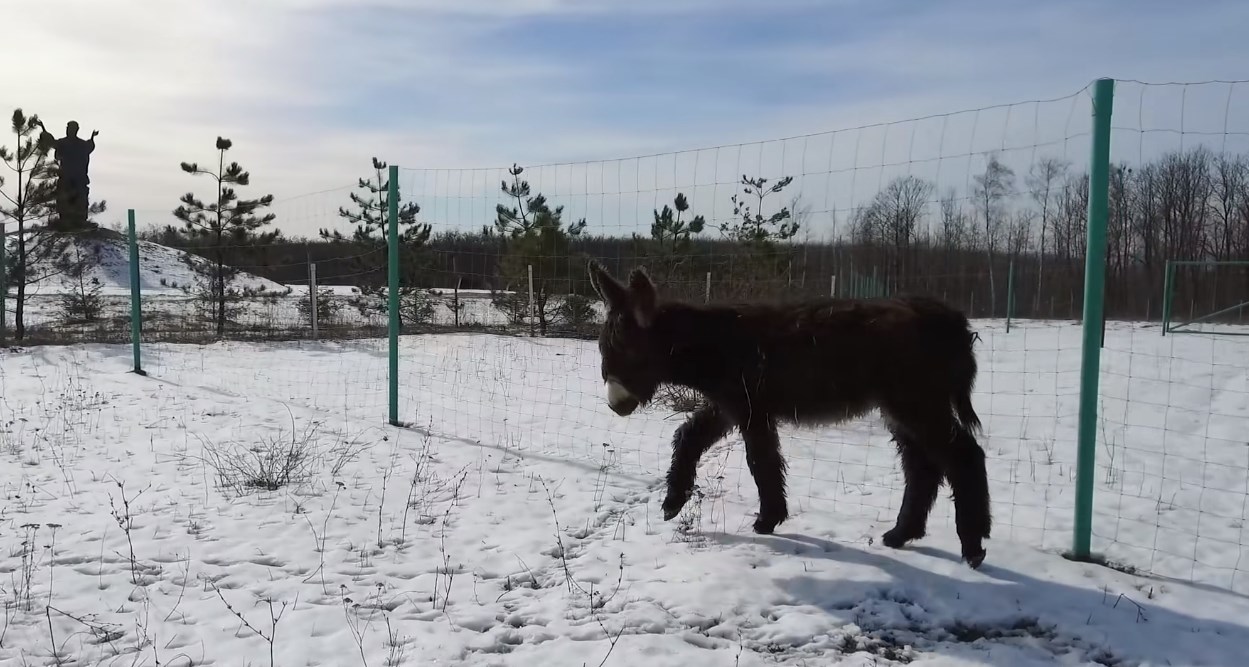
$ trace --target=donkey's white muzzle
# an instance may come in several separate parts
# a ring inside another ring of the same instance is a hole
[[[639,405],[638,401],[625,387],[615,380],[607,380],[607,399],[609,407],[617,414],[621,416],[626,416],[632,413]]]

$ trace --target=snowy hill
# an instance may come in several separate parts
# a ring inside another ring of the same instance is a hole
[[[126,237],[109,230],[101,229],[73,240],[63,253],[66,259],[73,260],[76,253],[91,264],[84,277],[89,282],[98,281],[104,294],[128,294],[130,289],[129,249]],[[139,241],[140,267],[140,286],[145,294],[183,294],[183,287],[195,285],[195,271],[185,262],[188,257],[198,266],[206,266],[208,261],[180,250],[150,242]],[[72,291],[75,279],[62,273],[32,285],[29,292],[33,295],[50,295]],[[262,289],[266,292],[284,293],[287,288],[279,283],[247,273],[240,273],[234,284],[241,288]],[[55,272],[55,260],[49,259],[35,264],[36,275]]]

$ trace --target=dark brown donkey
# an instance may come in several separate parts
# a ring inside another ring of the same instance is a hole
[[[660,301],[653,283],[642,269],[635,269],[624,286],[595,261],[588,267],[592,283],[609,308],[598,342],[610,409],[623,417],[652,400],[661,385],[685,386],[700,393],[706,400],[675,433],[663,509],[665,521],[677,516],[692,492],[700,456],[735,427],[745,440],[747,464],[759,490],[759,509],[753,530],[768,535],[788,517],[784,465],[776,428],[780,422],[805,425],[832,424],[880,410],[897,445],[905,477],[905,491],[895,526],[883,535],[883,542],[894,549],[925,535],[928,515],[944,479],[951,487],[963,559],[975,569],[986,556],[982,541],[990,536],[991,516],[984,452],[973,435],[981,426],[970,399],[977,371],[973,347],[975,337],[964,314],[929,298],[909,297],[870,300],[820,299],[791,304],[709,306]]]

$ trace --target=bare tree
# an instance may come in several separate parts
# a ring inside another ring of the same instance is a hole
[[[1046,157],[1033,164],[1026,178],[1026,183],[1033,201],[1039,209],[1039,239],[1037,253],[1037,263],[1035,307],[1039,310],[1044,283],[1044,274],[1046,254],[1049,249],[1047,242],[1047,234],[1051,228],[1059,188],[1061,188],[1070,165],[1066,160]]]
[[[1112,279],[1125,273],[1132,262],[1134,244],[1131,232],[1131,220],[1133,191],[1132,170],[1126,165],[1118,165],[1111,168],[1109,183],[1109,219],[1107,225],[1107,250],[1108,276]]]
[[[871,205],[878,220],[882,239],[892,248],[890,274],[904,280],[916,261],[913,254],[917,231],[927,202],[934,189],[933,183],[908,175],[891,180],[876,196]]]
[[[1129,233],[1132,238],[1141,264],[1148,274],[1161,264],[1160,259],[1165,253],[1160,251],[1161,241],[1161,211],[1159,183],[1161,179],[1159,165],[1155,164],[1145,164],[1137,170],[1132,180],[1132,188],[1135,193],[1132,204],[1132,220]]]
[[[1013,260],[1017,260],[1032,249],[1033,230],[1039,215],[1034,210],[1022,209],[1013,212],[1010,216],[1005,235],[1006,254]]]
[[[796,279],[799,285],[805,287],[812,231],[810,222],[813,214],[813,205],[804,202],[803,193],[799,192],[790,197],[788,207],[791,212],[791,217],[798,228],[802,230],[803,240],[800,244],[802,252]],[[794,275],[795,271],[791,269],[791,282],[795,280]]]
[[[1241,189],[1241,193],[1237,200],[1237,217],[1239,221],[1239,233],[1237,234],[1238,242],[1237,258],[1249,260],[1249,178],[1247,178]],[[1247,285],[1247,293],[1249,293],[1249,285]]]
[[[1244,250],[1241,232],[1249,221],[1243,216],[1247,209],[1245,199],[1249,192],[1249,164],[1243,155],[1221,154],[1213,161],[1213,206],[1214,228],[1208,236],[1210,243],[1207,249],[1208,254],[1222,260],[1231,260],[1242,254]]]
[[[1054,221],[1055,243],[1056,254],[1062,261],[1068,275],[1074,275],[1085,255],[1086,241],[1085,235],[1087,227],[1086,221],[1089,192],[1089,182],[1087,174],[1069,175],[1059,198],[1057,216]]]
[[[956,191],[952,187],[940,201],[940,222],[936,237],[937,246],[944,250],[945,260],[944,272],[949,272],[952,259],[951,252],[968,249],[970,237],[970,219],[959,203]]]
[[[1199,259],[1206,240],[1206,224],[1210,211],[1209,203],[1214,192],[1211,170],[1213,155],[1207,147],[1199,146],[1184,153],[1175,152],[1165,155],[1159,162],[1159,181],[1155,183],[1159,190],[1163,240],[1167,259]]]
[[[995,252],[999,246],[1008,215],[1007,200],[1013,191],[1015,174],[1011,168],[1000,161],[995,153],[988,154],[984,172],[974,177],[973,198],[981,217],[988,270],[991,314],[996,314],[996,286],[993,265]]]
[[[859,206],[850,211],[849,220],[849,232],[852,242],[858,244],[874,244],[879,242],[881,238],[880,230],[873,210],[870,205],[864,206]]]

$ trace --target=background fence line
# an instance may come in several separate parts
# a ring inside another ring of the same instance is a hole
[[[967,312],[982,336],[977,407],[986,417],[998,535],[1085,558],[1097,555],[1148,572],[1240,588],[1249,563],[1249,456],[1242,443],[1249,348],[1222,333],[1242,333],[1249,288],[1249,98],[1243,81],[1159,84],[1102,80],[1069,95],[777,140],[599,161],[473,169],[408,168],[373,160],[374,179],[272,203],[278,220],[319,227],[317,239],[258,234],[210,238],[166,223],[169,212],[128,211],[128,229],[58,230],[40,237],[2,273],[21,296],[8,295],[7,335],[21,344],[88,342],[133,344],[135,371],[191,378],[210,353],[178,344],[266,344],[272,368],[218,367],[219,374],[263,374],[285,399],[319,401],[306,387],[332,385],[343,401],[325,408],[531,453],[544,452],[653,474],[664,469],[674,416],[689,410],[693,397],[673,391],[654,412],[625,421],[605,417],[598,390],[596,337],[601,308],[590,290],[584,264],[593,257],[619,275],[644,264],[667,296],[705,302],[932,294]],[[796,492],[809,507],[886,517],[897,508],[900,480],[886,432],[869,419],[819,433],[787,433]],[[699,478],[705,493],[743,490],[741,461],[726,449],[717,475]],[[611,443],[587,443],[580,434],[593,423],[615,434]]]

